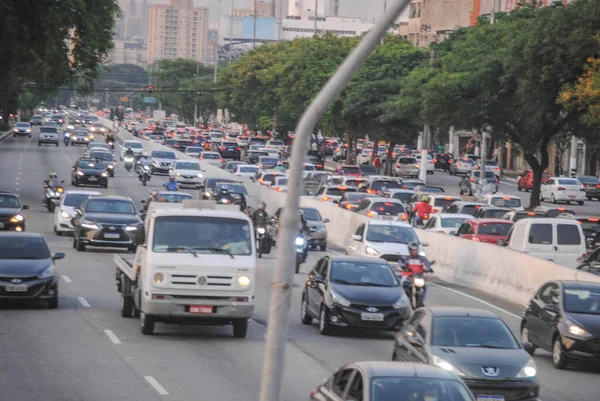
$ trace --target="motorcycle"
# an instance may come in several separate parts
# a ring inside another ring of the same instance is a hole
[[[60,205],[61,200],[61,196],[63,192],[62,184],[65,181],[61,181],[61,186],[57,187],[53,187],[46,183],[45,185],[44,204],[49,212],[54,212],[55,208]]]
[[[151,172],[149,166],[144,165],[139,167],[140,169],[139,174],[141,182],[142,180],[142,185],[145,186],[148,181],[150,181]]]
[[[259,259],[260,257],[261,259],[263,254],[269,254],[271,250],[272,243],[265,225],[259,225],[255,227],[256,245],[257,250]]]
[[[295,273],[297,274],[299,273],[300,265],[304,263],[304,250],[307,245],[307,242],[303,236],[298,236],[295,241],[296,256]]]
[[[114,149],[114,141],[113,139],[109,139],[108,141],[107,139],[107,143],[111,148],[113,151]]]
[[[419,308],[424,306],[424,301],[425,291],[427,283],[426,277],[424,273],[413,273],[409,271],[402,271],[402,284],[405,291],[407,297],[410,301],[412,306],[414,309]],[[435,264],[434,260],[431,265]]]
[[[125,167],[128,172],[133,168],[134,157],[132,156],[126,156],[124,157]]]
[[[69,146],[70,139],[71,135],[70,133],[65,133],[63,138],[65,146]]]
[[[426,224],[430,217],[430,215],[428,214],[424,214],[423,218],[419,217],[418,217],[417,213],[413,213],[412,215],[411,213],[411,223],[412,221],[414,227],[417,228],[423,228]],[[416,217],[416,221],[415,223],[415,219]]]

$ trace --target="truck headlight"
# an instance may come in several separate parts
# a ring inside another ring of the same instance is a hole
[[[164,275],[161,273],[156,273],[154,276],[154,280],[156,284],[162,284],[164,281]]]
[[[246,276],[242,276],[238,277],[238,284],[243,287],[246,287],[250,285],[250,278]]]

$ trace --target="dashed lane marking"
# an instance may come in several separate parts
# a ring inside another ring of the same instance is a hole
[[[71,278],[67,277],[69,276],[63,275],[61,276],[66,283],[72,283],[72,282]]]
[[[121,344],[121,342],[114,332],[111,330],[104,330],[104,331],[109,338],[113,344],[117,345]]]
[[[146,381],[161,395],[169,395],[169,394],[166,390],[154,377],[150,376],[145,376]]]
[[[90,308],[91,307],[87,300],[83,297],[78,297],[78,299],[81,305],[86,308]]]

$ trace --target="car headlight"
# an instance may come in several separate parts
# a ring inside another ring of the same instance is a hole
[[[87,137],[84,138],[85,141],[89,141],[89,138]]]
[[[27,128],[29,129],[26,129],[26,132],[31,132],[31,129]]]
[[[417,277],[417,278],[414,279],[413,282],[416,287],[420,287],[420,288],[425,286],[425,280],[422,278]]]
[[[432,360],[433,365],[435,365],[441,368],[450,372],[453,372],[459,376],[464,377],[465,375],[463,372],[448,362],[441,358],[437,356],[433,355]]]
[[[574,335],[582,337],[589,336],[589,333],[585,330],[579,326],[574,324],[570,324],[568,329],[569,333]]]
[[[161,273],[156,273],[154,276],[154,280],[156,284],[162,284],[164,281],[164,275]]]
[[[181,173],[177,172],[176,174],[177,176],[181,176]]]
[[[134,224],[126,226],[125,230],[128,231],[134,231],[138,229],[138,226]]]
[[[535,362],[533,359],[529,359],[529,361],[524,365],[516,376],[516,378],[531,378],[536,376],[537,372],[537,367]]]
[[[379,255],[379,251],[378,251],[372,247],[368,246],[367,246],[365,250],[366,254],[370,256],[375,256]]]
[[[17,132],[19,131],[18,128],[14,128],[14,131]]]
[[[205,196],[210,197],[211,195],[211,193],[209,192],[205,192]]]
[[[54,266],[51,265],[41,273],[38,277],[39,279],[43,279],[50,278],[55,276],[55,271]]]
[[[69,218],[72,216],[64,210],[61,210],[61,217],[65,218]]]
[[[21,222],[24,220],[24,216],[19,214],[18,214],[14,216],[10,219],[10,222],[14,223]]]
[[[246,287],[250,285],[250,278],[246,276],[239,276],[237,280],[239,285],[243,287]]]
[[[346,299],[338,294],[332,291],[330,291],[331,296],[332,300],[334,303],[339,304],[343,306],[348,307],[351,305],[351,302]]]
[[[91,221],[83,220],[81,224],[82,227],[90,229],[96,230],[99,228],[97,224]]]
[[[297,237],[295,241],[295,245],[299,246],[303,246],[305,243],[305,242],[304,238],[300,237]]]
[[[404,308],[408,306],[408,301],[406,297],[404,296],[403,296],[397,300],[393,305],[394,308],[396,309],[400,309]]]
[[[101,174],[102,177],[107,177],[108,175],[108,173],[104,172],[102,173]]]
[[[197,178],[201,178],[204,176],[200,173],[198,173],[197,176]]]
[[[154,166],[158,166],[159,168],[160,164],[158,161],[153,161],[152,163]]]

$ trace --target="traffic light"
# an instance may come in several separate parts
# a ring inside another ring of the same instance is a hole
[[[148,92],[151,93],[152,93],[153,89],[153,86],[152,85],[148,85]]]

